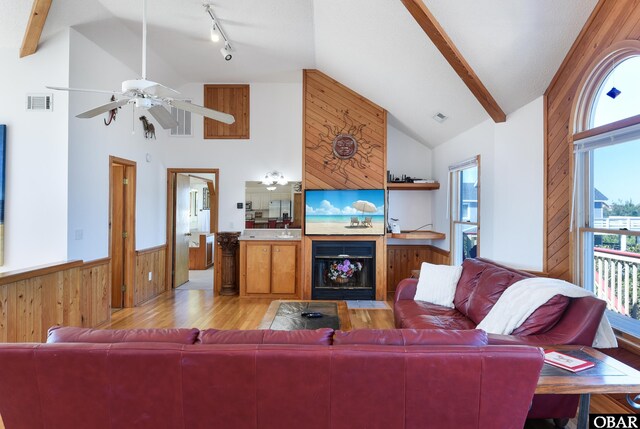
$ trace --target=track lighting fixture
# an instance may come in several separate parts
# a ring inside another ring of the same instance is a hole
[[[220,50],[220,51],[223,57],[226,61],[230,61],[231,60],[233,56],[231,52],[231,48],[228,42],[225,42],[224,48],[223,46]]]
[[[230,61],[233,57],[231,44],[227,36],[215,15],[213,11],[212,5],[208,4],[204,4],[205,10],[209,15],[212,21],[212,26],[210,32],[210,37],[213,42],[217,42],[220,40],[220,36],[224,40],[225,44],[220,50],[223,57],[226,61]]]

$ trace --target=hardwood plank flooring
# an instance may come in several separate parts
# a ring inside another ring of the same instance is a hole
[[[240,298],[236,296],[218,296],[214,299],[212,291],[196,290],[173,290],[157,297],[138,307],[123,309],[112,314],[111,321],[99,326],[105,329],[157,328],[180,327],[194,327],[200,329],[214,328],[219,329],[257,329],[272,300],[264,298],[258,299]],[[394,327],[393,314],[391,310],[366,309],[350,309],[349,313],[353,329],[364,328],[389,329]]]

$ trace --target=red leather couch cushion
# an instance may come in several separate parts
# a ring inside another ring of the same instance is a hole
[[[267,330],[226,330],[208,329],[201,332],[198,342],[204,344],[284,344],[317,345],[331,345],[334,330],[327,327],[315,330],[301,330],[289,331]]]
[[[525,278],[523,275],[497,267],[487,267],[480,275],[475,288],[471,293],[468,299],[467,316],[476,324],[480,323],[489,312],[505,290],[514,283]]]
[[[468,313],[468,301],[471,294],[477,286],[480,276],[484,270],[488,267],[487,264],[475,259],[467,258],[469,259],[464,260],[462,265],[463,269],[462,273],[457,285],[454,300],[454,304],[456,309],[466,316]]]
[[[464,330],[475,329],[476,325],[474,322],[459,313],[453,316],[439,315],[422,315],[403,320],[401,328],[424,329],[444,329],[455,330],[453,329]]]
[[[543,334],[555,326],[562,317],[571,300],[568,296],[556,295],[546,303],[540,307],[530,315],[520,327],[513,331],[511,335],[523,336]]]
[[[175,328],[141,329],[115,330],[104,330],[87,328],[54,326],[48,330],[47,343],[111,343],[134,342],[158,342],[184,344],[194,344],[198,338],[199,330],[195,328]]]
[[[431,329],[388,329],[384,330],[368,329],[360,329],[349,331],[336,331],[333,340],[334,345],[374,344],[383,345],[396,345],[401,346],[424,345],[459,345],[478,346],[487,345],[488,341],[486,332],[479,330],[453,330]]]

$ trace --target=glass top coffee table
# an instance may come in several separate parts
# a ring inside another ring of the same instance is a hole
[[[347,305],[344,301],[317,301],[319,300],[303,301],[274,300],[270,305],[258,329],[289,330],[331,328],[335,330],[351,330],[351,322],[349,316]],[[320,313],[321,317],[306,317],[302,313]]]

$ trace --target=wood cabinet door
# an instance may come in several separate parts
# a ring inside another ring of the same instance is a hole
[[[271,246],[268,244],[252,244],[248,243],[246,250],[246,294],[270,293],[271,256]]]
[[[278,294],[294,294],[296,291],[296,276],[297,254],[297,245],[293,244],[273,244],[272,248],[271,293]]]

